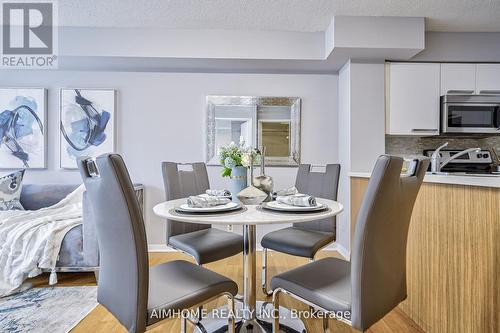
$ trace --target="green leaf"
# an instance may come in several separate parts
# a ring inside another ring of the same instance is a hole
[[[231,176],[231,172],[232,170],[228,168],[226,168],[224,167],[221,173],[222,177],[229,177]]]

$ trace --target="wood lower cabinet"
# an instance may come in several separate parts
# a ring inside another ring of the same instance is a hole
[[[407,251],[407,275],[408,299],[399,306],[427,333],[441,332],[446,333],[466,332],[471,333],[500,332],[500,189],[468,186],[424,183],[417,198],[410,226]],[[362,178],[351,178],[351,206],[352,226],[369,180]]]

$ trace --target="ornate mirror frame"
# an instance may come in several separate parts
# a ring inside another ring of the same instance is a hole
[[[257,109],[257,124],[254,124],[255,131],[254,133],[258,148],[261,144],[261,140],[262,134],[258,132],[261,128],[261,123],[258,116],[259,108],[270,106],[286,106],[290,107],[290,136],[289,140],[290,148],[290,156],[286,157],[278,157],[266,156],[266,166],[284,166],[291,167],[300,165],[301,135],[301,99],[297,97],[270,97],[248,96],[206,96],[207,115],[206,122],[206,161],[208,165],[218,165],[218,160],[215,164],[214,159],[217,153],[215,145],[216,127],[215,110],[217,106],[250,106],[255,105]]]

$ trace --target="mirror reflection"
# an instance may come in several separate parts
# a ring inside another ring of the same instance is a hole
[[[292,166],[300,164],[300,98],[280,97],[219,96],[207,96],[207,164],[212,165],[217,165],[219,161],[217,155],[219,147],[227,145],[231,142],[237,143],[243,141],[255,147],[266,147],[266,164],[280,166]]]

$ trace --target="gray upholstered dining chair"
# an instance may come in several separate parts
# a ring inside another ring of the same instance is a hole
[[[262,239],[261,244],[263,249],[262,258],[262,289],[265,295],[272,295],[272,291],[267,290],[267,251],[268,249],[292,255],[313,259],[317,252],[322,248],[335,241],[336,223],[335,217],[326,219],[305,223],[298,223],[290,227],[274,231],[267,234]],[[306,193],[314,196],[332,200],[336,200],[338,189],[340,170],[341,168],[339,164],[326,164],[326,172],[311,172],[311,164],[301,164],[298,169],[295,187],[302,193]]]
[[[144,332],[146,328],[168,317],[170,313],[190,308],[223,296],[227,297],[230,307],[234,309],[233,297],[237,292],[237,286],[235,282],[221,275],[189,262],[178,260],[165,263],[149,268],[147,242],[143,218],[127,169],[121,157],[116,154],[105,154],[94,159],[82,158],[78,160],[79,169],[93,210],[100,253],[100,277],[98,283],[98,302],[111,312],[129,332]],[[182,316],[181,325],[181,333],[186,331],[186,316]],[[229,317],[229,330],[234,332],[234,319]]]
[[[350,263],[336,258],[327,258],[316,261],[278,275],[272,278],[271,285],[274,290],[273,301],[274,307],[279,307],[279,294],[284,293],[326,313],[335,314],[338,320],[344,321],[360,331],[365,331],[389,312],[406,298],[406,250],[409,225],[415,201],[430,161],[426,158],[418,159],[413,176],[401,176],[403,159],[398,157],[383,155],[378,158],[357,216],[354,235],[354,241]],[[278,332],[279,318],[275,318],[273,325],[273,332]],[[328,320],[324,320],[325,331],[328,331]]]
[[[171,220],[167,220],[167,245],[183,252],[193,257],[199,265],[201,265],[226,258],[242,252],[243,248],[243,237],[240,235],[211,227],[211,225],[203,224],[185,223]],[[162,169],[166,198],[166,200],[172,200],[205,193],[206,190],[210,188],[208,176],[205,163],[188,163],[162,162]],[[181,168],[192,168],[192,170],[181,170]]]

